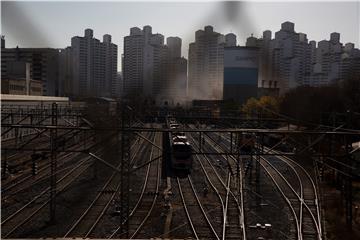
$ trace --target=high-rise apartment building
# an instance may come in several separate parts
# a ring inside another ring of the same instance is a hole
[[[153,34],[151,26],[144,26],[142,30],[136,27],[130,28],[130,35],[124,38],[123,76],[124,90],[124,95],[135,95],[142,94],[143,96],[150,97],[160,104],[164,102],[173,102],[183,86],[185,96],[186,76],[186,59],[181,58],[181,39],[177,37],[168,37],[166,46],[164,43],[164,36],[160,34]],[[182,85],[177,83],[182,81]]]
[[[71,40],[72,82],[72,87],[70,95],[77,96],[111,96],[111,87],[117,79],[117,46],[111,42],[111,36],[107,34],[103,36],[103,42],[101,42],[97,39],[93,37],[93,30],[86,28],[84,37],[75,36]]]
[[[74,96],[73,89],[75,89],[72,72],[73,70],[72,51],[71,47],[66,47],[68,48],[62,49],[60,50],[59,57],[59,63],[60,61],[59,68],[59,95],[62,96]]]
[[[248,47],[257,47],[259,52],[259,60],[258,66],[259,70],[258,75],[259,73],[259,78],[258,87],[269,89],[270,88],[278,88],[278,79],[275,78],[274,74],[275,72],[273,66],[273,58],[272,51],[273,43],[271,39],[272,34],[271,31],[267,30],[263,32],[262,38],[257,38],[252,35],[247,38],[246,45]]]
[[[135,94],[143,91],[143,79],[144,57],[144,52],[143,48],[145,41],[144,34],[142,30],[136,27],[130,28],[130,35],[125,37],[124,38],[124,47],[123,62],[124,92],[126,94]]]
[[[119,92],[120,91],[113,91],[113,89],[117,89],[119,84],[118,81],[119,81],[118,77],[117,66],[118,48],[111,40],[111,35],[107,34],[106,33],[103,37],[103,41],[105,57],[105,92],[110,94],[111,97],[120,97]]]
[[[168,37],[166,43],[164,61],[164,75],[165,73],[164,81],[162,82],[158,97],[158,101],[161,103],[167,102],[170,105],[175,105],[184,102],[186,99],[187,70],[187,60],[181,56],[181,46],[182,42],[180,38],[176,37]]]
[[[304,80],[305,76],[310,74],[310,65],[309,65],[311,49],[307,39],[306,34],[300,33],[295,32],[294,27],[294,23],[288,22],[282,23],[280,31],[276,32],[275,35],[274,44],[272,49],[274,56],[274,76],[279,80],[280,94],[290,89],[298,86],[303,85]]]
[[[223,70],[224,48],[226,45],[230,46],[236,44],[236,36],[234,39],[234,35],[227,35],[227,37],[219,33],[213,31],[213,26],[207,26],[202,30],[195,31],[195,42],[189,44],[189,68],[188,95],[190,99],[209,100],[221,100],[223,95]]]
[[[347,43],[344,47],[340,40],[340,33],[331,33],[330,40],[321,40],[317,45],[315,41],[308,42],[306,34],[295,32],[293,23],[286,22],[281,25],[281,30],[275,33],[275,38],[271,40],[271,31],[265,31],[262,38],[256,38],[252,36],[247,39],[246,46],[259,47],[260,51],[259,80],[259,87],[268,88],[280,88],[280,93],[283,93],[292,88],[302,85],[318,86],[335,82],[360,73],[360,53],[359,49],[355,49],[351,43]]]
[[[360,75],[360,50],[354,48],[354,44],[350,43],[346,43],[344,47],[340,40],[340,34],[335,32],[330,34],[330,40],[323,40],[318,43],[318,47],[316,50],[316,55],[315,62],[312,75],[309,79],[309,85],[320,86],[318,85],[328,84],[351,77],[352,76]]]
[[[130,28],[130,35],[124,38],[124,70],[123,68],[124,76],[124,88],[125,94],[142,94],[146,96],[152,96],[157,90],[159,82],[161,82],[161,69],[162,57],[164,53],[164,37],[160,34],[152,34],[152,28],[149,26],[144,26],[142,30],[136,27]]]

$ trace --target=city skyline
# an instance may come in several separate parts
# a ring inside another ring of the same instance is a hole
[[[85,2],[78,3],[68,2],[40,2],[36,3],[22,2],[2,2],[2,33],[5,37],[7,47],[43,47],[64,48],[70,45],[70,39],[74,36],[80,36],[85,28],[90,28],[94,30],[94,37],[100,39],[103,34],[111,34],[114,43],[118,45],[118,56],[123,53],[123,38],[129,34],[130,27],[142,27],[146,25],[151,25],[155,33],[163,34],[165,38],[178,35],[183,41],[182,56],[188,58],[189,43],[195,40],[195,31],[207,25],[213,26],[215,31],[225,34],[231,32],[237,35],[239,45],[245,46],[246,38],[253,34],[259,38],[264,30],[270,30],[274,33],[279,30],[282,22],[290,21],[295,23],[295,31],[306,33],[309,40],[321,41],[330,37],[330,33],[338,31],[341,35],[340,41],[344,43],[353,42],[358,49],[359,45],[359,2],[353,2],[339,3],[341,2],[321,3],[308,2],[298,3],[273,3],[267,2],[263,3],[249,2],[245,3],[239,2],[226,4],[217,2],[195,3],[184,2],[180,3],[171,2],[167,3],[141,3],[115,2],[111,3]],[[315,21],[311,24],[306,24],[314,19],[316,10],[318,10],[318,18],[324,21]],[[84,9],[85,3],[87,11],[78,11],[80,7]],[[299,17],[306,9],[307,13],[303,17]],[[180,12],[186,12],[186,17],[181,16]],[[89,17],[97,9],[97,15]],[[148,16],[152,11],[156,11],[155,15]],[[120,69],[121,61],[119,56],[118,67]],[[281,9],[281,14],[273,14]],[[42,21],[47,17],[52,21]],[[67,17],[62,17],[66,11]],[[336,12],[338,17],[332,17]],[[236,24],[240,22],[245,24]]]

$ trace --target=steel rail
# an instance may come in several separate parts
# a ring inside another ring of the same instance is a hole
[[[219,240],[219,237],[215,230],[206,214],[205,210],[204,209],[198,196],[193,184],[190,176],[188,174],[188,178],[187,178],[190,184],[195,197],[197,201],[202,213],[203,213],[204,218],[205,218],[208,225],[215,236],[217,240],[218,239]]]
[[[297,197],[298,198],[300,203],[299,214],[299,222],[300,220],[299,227],[299,236],[302,240],[302,231],[303,211],[303,206],[305,206],[305,207],[311,216],[311,217],[314,222],[314,223],[318,233],[319,229],[314,216],[307,204],[304,202],[303,193],[303,184],[300,177],[298,173],[293,166],[279,157],[277,155],[277,157],[288,165],[289,165],[292,170],[293,170],[295,174],[298,179],[300,186],[300,196],[298,195],[296,191],[282,174],[268,161],[262,156],[259,156],[268,163],[281,177],[286,183],[288,186]],[[276,152],[276,151],[271,149],[264,146],[264,150],[265,149],[269,152]],[[226,137],[225,140],[229,141]]]
[[[317,228],[318,232],[318,239],[320,240],[322,239],[321,222],[320,213],[318,203],[318,197],[317,190],[315,184],[312,179],[308,172],[299,164],[293,160],[289,158],[285,157],[277,157],[281,160],[285,162],[290,162],[292,163],[301,169],[304,174],[305,172],[305,174],[309,180],[310,180],[315,197],[314,203],[316,207],[317,215],[317,220],[313,219]],[[304,204],[312,216],[314,218],[315,218],[312,213],[310,209],[306,203],[304,201]],[[276,151],[274,150],[273,150],[271,151]],[[290,164],[289,165],[290,167]]]
[[[48,192],[50,189],[50,187],[48,187],[40,193],[29,202],[15,212],[9,216],[4,220],[1,223],[1,225],[7,224],[6,223],[17,215],[23,210],[29,206],[29,205],[33,203],[38,199]],[[57,181],[57,183],[60,183],[62,181],[69,175],[73,172],[79,167],[85,163],[91,158],[88,158],[90,157],[86,158],[73,168],[72,171],[69,172]]]
[[[229,171],[228,176],[228,177],[226,189],[225,206],[224,216],[223,221],[222,236],[222,240],[225,240],[226,234],[226,225],[228,220],[227,219],[228,208],[229,196],[230,186],[231,176]]]
[[[265,161],[266,161],[268,165],[276,171],[278,175],[282,178],[291,190],[296,196],[298,199],[300,203],[300,207],[299,212],[300,210],[299,216],[299,230],[301,235],[301,239],[303,238],[302,235],[302,228],[300,225],[301,223],[302,225],[303,214],[301,210],[304,206],[309,212],[309,213],[311,216],[317,230],[318,232],[318,228],[315,217],[308,206],[304,201],[304,198],[300,196],[296,193],[296,191],[287,180],[283,174],[273,165],[266,159],[262,157],[261,158]],[[290,164],[289,166],[291,167]],[[295,171],[294,168],[293,170]]]
[[[7,238],[20,227],[26,223],[33,217],[41,210],[46,206],[47,206],[50,201],[50,199],[49,199],[24,219],[14,227],[8,232],[6,234],[3,238]],[[85,166],[81,166],[84,168],[79,170],[81,171],[77,174],[68,182],[58,190],[56,194],[58,194],[61,192],[72,183],[83,173],[92,165],[89,165]],[[83,161],[86,162],[87,162],[87,160]],[[65,177],[61,178],[64,179],[64,178]],[[78,167],[77,170],[79,169]],[[69,175],[68,173],[67,176]]]
[[[130,237],[129,239],[133,239],[138,233],[141,229],[147,220],[149,218],[152,211],[154,207],[157,200],[157,194],[155,194],[153,199],[152,204],[146,216],[145,216],[143,220],[135,231]],[[160,163],[160,160],[157,160],[156,163],[157,175],[156,188],[155,192],[157,193],[159,191],[160,179],[160,175],[161,168],[159,167]],[[157,150],[159,156],[160,154],[158,149],[158,151]]]
[[[300,204],[299,211],[299,231],[301,235],[301,240],[302,238],[302,228],[303,214],[303,210],[304,198],[303,184],[300,177],[298,173],[293,166],[285,162],[293,171],[295,174],[298,180],[300,189],[300,196],[294,188],[287,180],[283,174],[278,171],[278,169],[265,158],[262,156],[259,157],[261,158],[269,164],[281,177],[286,183],[299,200]]]
[[[244,207],[243,189],[243,185],[242,178],[243,180],[242,170],[240,170],[240,206],[237,199],[234,194],[230,188],[230,193],[235,201],[238,207],[239,212],[240,216],[240,222],[243,234],[243,239],[246,239],[246,235]],[[224,182],[220,177],[215,169],[207,157],[205,157],[210,165],[211,165],[214,172],[215,172],[219,179],[222,183],[223,186],[226,190],[226,186]],[[216,146],[211,145],[208,139],[204,140],[213,148],[218,152],[222,151]],[[235,158],[234,159],[233,155],[234,154],[230,155],[231,159],[233,160],[236,165],[237,163],[237,162]],[[221,156],[229,163],[227,164],[231,165],[228,161],[228,160],[223,157],[225,156]]]
[[[220,201],[222,209],[222,212],[224,216],[224,214],[225,208],[223,200],[219,191],[215,186],[213,182],[211,180],[208,173],[205,168],[202,162],[200,157],[197,155],[195,155],[198,160],[203,171],[206,177],[210,184],[210,185],[218,197]],[[190,134],[189,136],[193,144],[197,144],[195,142],[195,140]],[[205,158],[207,157],[205,156],[204,156]]]
[[[116,194],[119,190],[120,186],[120,183],[119,183],[114,193],[112,194],[111,198],[103,209],[101,213],[98,217],[85,236],[86,239],[89,235],[90,235],[97,225],[105,213]],[[145,149],[140,150],[140,147],[139,147],[132,159],[131,163],[133,163],[136,156],[141,152],[145,151]],[[142,144],[141,146],[143,146]]]
[[[185,210],[188,221],[193,233],[195,238],[198,239],[199,239],[199,238],[195,229],[194,225],[192,221],[188,210],[186,204],[183,194],[181,186],[179,179],[180,178],[177,178],[177,182],[178,184],[179,190],[183,205],[184,209]]]
[[[50,187],[47,187],[46,189],[41,192],[35,197],[19,209],[17,210],[1,222],[1,226],[5,225],[5,224],[16,216],[33,203],[48,192],[50,189]],[[68,176],[89,160],[90,160],[90,157],[87,157],[83,159],[85,160],[79,162],[72,170],[67,173],[61,178],[59,180],[58,179],[56,183],[60,183]],[[34,215],[36,214],[32,214],[29,219]],[[98,152],[102,149],[100,149],[95,152]],[[23,224],[20,225],[19,223],[18,227],[19,227]],[[48,203],[50,200],[46,202]],[[81,174],[77,175],[80,176]],[[73,181],[69,182],[72,183],[72,182]],[[60,190],[59,194],[61,192]],[[15,230],[17,229],[12,229]]]
[[[246,239],[245,221],[244,216],[243,204],[243,194],[242,190],[243,188],[241,186],[241,195],[240,193],[241,198],[240,200],[242,203],[239,204],[239,203],[234,193],[230,190],[229,192],[235,201],[239,212],[239,222],[240,222],[243,235],[243,239]],[[221,178],[217,171],[214,167],[210,160],[204,155],[205,158],[213,170],[215,174],[223,186],[226,191],[227,189],[227,187],[223,180]],[[211,145],[208,140],[205,140],[207,143],[216,150],[219,151],[213,146],[211,146]],[[242,182],[241,180],[241,184],[242,186]],[[226,159],[225,159],[226,161],[228,160]],[[242,176],[241,177],[242,179]]]
[[[26,189],[34,186],[38,183],[50,177],[47,173],[41,173],[46,170],[51,166],[48,164],[44,164],[43,167],[38,170],[36,177],[36,179],[35,180],[33,174],[22,178],[6,188],[2,190],[2,194],[11,190],[17,186],[22,183],[29,184],[27,185],[22,187],[14,192],[8,193],[2,197],[2,200],[6,200],[11,197],[22,191]],[[68,161],[64,162],[60,165],[57,166],[60,167],[65,164],[66,164],[74,159],[69,159]],[[60,169],[55,173],[57,174],[64,171],[64,169]],[[34,180],[33,182],[24,182],[28,180]],[[66,158],[70,153],[65,156],[63,157]]]
[[[31,174],[27,176],[23,176],[23,175],[24,174],[20,175],[14,179],[9,183],[11,185],[2,188],[1,191],[2,194],[12,189],[18,185],[32,178],[34,178],[35,177]],[[47,174],[48,173],[42,173],[43,172],[49,168],[51,163],[45,162],[44,163],[37,167],[40,167],[37,172],[36,178],[38,178],[36,180],[43,178],[43,176]],[[61,154],[58,156],[58,160],[62,160],[67,158],[68,156],[72,154],[73,153],[63,153],[65,154]],[[74,159],[68,159],[70,160],[61,163],[61,164],[57,166],[60,167],[65,164],[73,160]],[[32,169],[27,169],[22,173],[29,173],[31,170]],[[5,198],[6,200],[7,195],[6,195],[2,198]],[[41,173],[43,174],[39,177],[40,174],[38,173]],[[16,193],[12,193],[11,195],[15,194]],[[20,178],[20,180],[16,180],[19,178]]]
[[[93,208],[97,206],[99,204],[95,204],[100,200],[103,200],[100,198],[105,196],[105,190],[110,186],[114,179],[116,180],[115,177],[119,176],[117,172],[113,172],[111,176],[108,179],[102,188],[87,208],[83,213],[66,233],[62,238],[66,238],[79,227],[79,228],[83,227],[79,224],[81,224]],[[112,200],[115,196],[119,189],[121,184],[119,181],[115,181],[118,183],[115,186],[115,190],[107,201],[103,208],[100,212],[98,216],[88,230],[84,230],[86,231],[84,236],[74,236],[77,237],[87,237],[95,227],[96,225],[104,214]],[[139,152],[140,146],[140,144],[138,149],[135,153],[130,160],[131,163],[136,157]],[[138,139],[132,144],[131,148],[134,148],[136,144]],[[117,167],[120,167],[121,163],[122,162],[120,162]]]
[[[128,218],[122,223],[120,224],[125,224],[134,214],[138,208],[143,198],[145,191],[146,187],[147,187],[149,175],[151,163],[150,162],[147,166],[147,168],[145,178],[140,195],[136,203],[129,214]],[[108,238],[108,239],[113,238],[114,235],[119,231],[121,227],[119,226],[118,228],[114,230],[114,231]],[[150,154],[150,159],[152,158],[154,149],[154,146],[152,146]]]
[[[267,173],[270,178],[271,178],[273,182],[276,186],[278,190],[281,194],[285,200],[286,202],[289,206],[294,216],[295,224],[296,224],[297,236],[298,240],[301,240],[301,238],[299,230],[299,225],[298,218],[296,214],[295,210],[291,203],[291,202],[282,189],[279,185],[277,181],[275,180],[273,176],[267,168],[259,161],[259,163]]]
[[[22,177],[22,178],[16,182],[4,189],[2,189],[2,193],[8,191],[19,184],[33,177],[32,175],[26,176],[28,177],[23,177],[20,174],[15,180],[21,177]],[[14,193],[12,193],[9,197],[20,191],[29,187],[33,186],[33,184],[36,184],[42,181],[39,180],[43,180],[49,177],[50,176],[45,176],[46,174],[45,172],[42,177],[38,177],[38,175],[37,174],[37,179],[27,187],[24,187]],[[51,164],[46,162],[41,165],[42,168],[39,169],[37,173],[42,172],[49,168]],[[73,153],[60,153],[58,157],[58,162],[64,159]],[[80,156],[78,155],[66,161],[63,162],[57,167],[62,166],[72,161],[76,158]],[[76,148],[77,146],[78,145],[83,143],[79,143],[70,147],[72,148]],[[32,170],[30,169],[28,169],[23,172],[23,173],[27,173]],[[57,173],[63,171],[61,169],[57,171]],[[8,195],[7,196],[6,194],[5,199],[7,199]]]

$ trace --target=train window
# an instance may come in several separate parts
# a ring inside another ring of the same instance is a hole
[[[173,137],[173,141],[176,142],[185,142],[186,144],[187,140],[186,136],[181,136],[177,135]]]
[[[192,151],[191,146],[182,144],[183,145],[174,145],[173,150],[174,157],[178,159],[184,159],[188,158],[192,155]]]
[[[179,124],[170,124],[170,128],[173,129],[174,128],[178,128],[179,126]]]

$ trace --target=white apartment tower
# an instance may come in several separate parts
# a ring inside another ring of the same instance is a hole
[[[74,36],[71,41],[72,61],[73,65],[72,74],[73,80],[72,95],[77,96],[104,96],[108,97],[111,96],[111,86],[116,81],[117,67],[117,45],[111,43],[111,36],[107,34],[103,36],[103,42],[101,42],[97,39],[93,37],[93,29],[85,29],[85,37]]]
[[[113,91],[113,89],[118,87],[119,83],[118,84],[119,78],[118,80],[117,65],[117,55],[118,57],[117,50],[118,50],[117,45],[113,44],[111,41],[111,35],[107,34],[106,33],[103,37],[104,54],[105,62],[105,91],[106,95],[110,94],[111,97],[120,97],[119,91]]]
[[[123,59],[124,63],[123,67],[124,85],[124,90],[125,94],[132,94],[141,93],[147,96],[152,96],[155,90],[156,93],[156,86],[160,76],[161,70],[161,55],[163,54],[164,42],[164,37],[160,34],[152,34],[152,28],[149,26],[144,26],[142,30],[136,27],[131,28],[129,36],[124,37],[124,57]]]
[[[246,46],[256,47],[260,47],[260,55],[259,86],[266,88],[279,87],[281,95],[292,88],[302,85],[319,86],[333,83],[348,78],[360,75],[360,50],[354,48],[354,44],[348,42],[344,47],[340,40],[340,34],[335,32],[330,34],[330,40],[323,40],[318,42],[312,41],[308,42],[306,34],[295,32],[293,23],[289,22],[284,22],[281,26],[281,30],[275,33],[275,39],[271,39],[271,31],[265,31],[262,38],[257,38],[252,36],[247,39]]]
[[[202,30],[195,31],[195,42],[189,44],[189,62],[188,66],[189,68],[188,92],[188,96],[190,99],[209,100],[221,100],[223,95],[223,64],[225,41],[224,35],[213,31],[213,26],[207,26]],[[234,38],[228,35],[227,39],[229,44],[234,44]],[[236,38],[235,43],[236,45]]]
[[[150,26],[144,26],[142,30],[136,27],[130,28],[130,35],[124,38],[123,76],[124,88],[124,94],[135,96],[142,95],[146,97],[151,97],[159,103],[165,101],[169,102],[169,99],[174,97],[174,89],[177,85],[175,84],[177,80],[173,80],[178,76],[177,71],[182,70],[182,74],[180,74],[183,79],[185,73],[184,86],[186,83],[186,59],[185,62],[185,71],[183,70],[184,66],[184,59],[181,58],[181,39],[177,37],[169,37],[167,40],[167,45],[164,44],[164,36],[160,34],[153,34]]]

